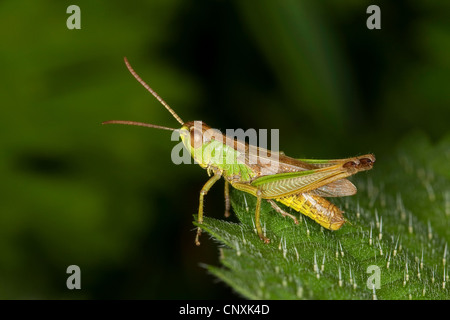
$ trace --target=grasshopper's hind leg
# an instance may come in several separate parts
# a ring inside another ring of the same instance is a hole
[[[203,221],[203,209],[204,197],[208,192],[210,189],[214,184],[216,182],[221,178],[221,174],[220,173],[216,173],[215,175],[208,180],[202,188],[200,192],[199,202],[198,217],[197,221],[200,225]],[[195,240],[195,244],[198,246],[200,245],[199,238],[201,234],[201,229],[198,225],[197,230],[197,232]]]
[[[259,189],[256,194],[257,198],[256,208],[255,213],[255,224],[257,231],[258,234],[261,240],[265,243],[270,243],[270,239],[266,237],[263,233],[261,226],[260,218],[261,202],[262,199],[261,192]]]
[[[271,205],[273,209],[274,209],[284,217],[288,217],[294,220],[295,224],[299,224],[298,219],[293,215],[286,212],[277,205],[276,202],[270,199],[267,199],[267,200]]]

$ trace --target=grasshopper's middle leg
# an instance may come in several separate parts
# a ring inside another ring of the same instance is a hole
[[[216,182],[221,178],[221,173],[217,174],[217,172],[215,175],[208,180],[202,188],[200,192],[199,204],[198,215],[198,219],[197,221],[200,225],[203,221],[203,209],[204,197],[210,189],[214,184]],[[200,245],[199,238],[201,234],[201,228],[197,226],[197,232],[195,240],[195,244],[198,246]]]
[[[259,190],[258,189],[256,193],[257,199],[255,214],[255,224],[257,231],[258,234],[261,240],[265,243],[269,243],[270,241],[270,239],[264,236],[261,226],[260,217],[261,202],[262,198],[261,191]]]

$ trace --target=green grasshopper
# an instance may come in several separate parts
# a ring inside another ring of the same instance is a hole
[[[324,227],[330,230],[338,230],[345,222],[342,211],[323,197],[333,197],[350,196],[357,192],[356,187],[346,178],[359,172],[372,169],[375,159],[374,155],[370,154],[352,158],[331,160],[303,159],[295,159],[287,156],[280,152],[275,152],[249,145],[243,141],[230,138],[213,129],[201,121],[184,122],[166,102],[151,88],[147,85],[133,69],[125,57],[125,64],[130,72],[172,115],[181,125],[181,129],[177,129],[139,122],[116,120],[107,121],[102,124],[127,124],[174,131],[178,131],[185,147],[197,163],[208,172],[210,178],[202,188],[200,192],[197,224],[203,224],[203,211],[204,197],[215,183],[222,177],[225,179],[225,216],[229,216],[230,205],[229,190],[229,185],[237,189],[248,193],[256,197],[255,222],[256,232],[264,243],[271,242],[261,227],[260,214],[262,198],[268,201],[273,208],[284,216],[292,218],[297,225],[297,218],[281,209],[277,204],[277,201],[311,218]],[[195,239],[196,246],[200,244],[201,227],[198,227]]]

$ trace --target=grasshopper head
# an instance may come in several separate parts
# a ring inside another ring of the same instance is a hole
[[[191,121],[184,124],[180,130],[180,136],[186,149],[190,151],[191,155],[202,167],[206,167],[209,163],[208,159],[211,158],[205,154],[204,151],[205,147],[209,145],[213,141],[223,141],[224,138],[221,132],[218,130],[210,127],[201,121]]]

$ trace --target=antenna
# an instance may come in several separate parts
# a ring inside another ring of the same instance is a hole
[[[180,129],[176,129],[163,126],[156,125],[145,123],[132,121],[116,120],[109,120],[111,121],[106,121],[101,124],[119,124],[130,125],[146,127],[160,129],[173,131],[177,131]]]
[[[131,66],[126,57],[124,57],[124,61],[127,67],[130,72],[143,87],[145,88],[160,102],[172,115],[181,125],[184,125],[184,122],[168,104],[151,88],[148,84],[143,81],[141,77],[137,74]],[[141,124],[135,124],[138,125],[143,125]]]

